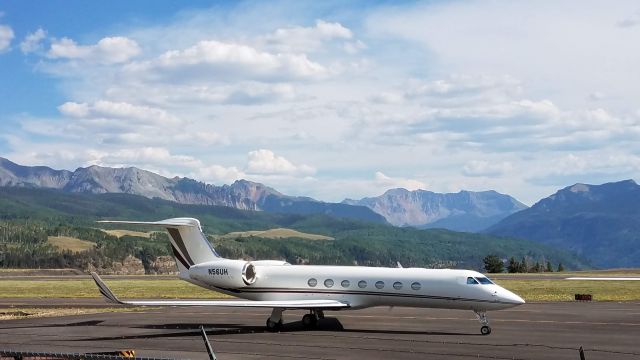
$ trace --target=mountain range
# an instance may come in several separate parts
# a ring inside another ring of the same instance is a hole
[[[56,170],[43,166],[28,167],[16,164],[4,158],[0,158],[0,186],[9,187],[44,188],[55,189],[70,193],[88,193],[92,194],[119,193],[138,195],[150,198],[157,198],[185,204],[225,206],[243,210],[253,210],[280,213],[313,214],[324,214],[344,218],[380,223],[386,223],[384,217],[363,206],[354,206],[345,204],[321,202],[307,197],[288,196],[262,184],[239,179],[230,185],[217,186],[186,178],[167,178],[151,172],[133,167],[123,168],[114,168],[95,166],[79,168],[74,171]]]
[[[254,210],[278,213],[323,214],[344,218],[380,223],[388,222],[397,226],[411,226],[419,228],[442,228],[460,231],[479,231],[526,207],[512,197],[492,191],[478,192],[462,191],[455,194],[440,194],[422,190],[412,191],[393,189],[378,197],[355,200],[346,199],[341,203],[322,202],[308,197],[288,196],[262,184],[240,179],[229,185],[216,186],[187,178],[176,177],[168,178],[136,167],[116,168],[94,166],[79,168],[74,171],[58,170],[43,166],[22,166],[0,157],[0,186],[55,189],[70,193],[88,193],[92,194],[123,193],[178,202],[184,204],[227,206],[243,210]]]
[[[565,188],[546,198],[541,200],[528,209],[523,210],[508,217],[488,229],[489,234],[527,239],[570,250],[589,260],[593,264],[600,267],[640,267],[640,187],[633,179],[599,185],[577,184]]]
[[[355,200],[347,199],[340,203],[327,203],[307,197],[288,196],[262,184],[239,179],[231,185],[216,186],[187,178],[169,178],[136,168],[113,168],[94,166],[74,170],[56,170],[42,166],[22,166],[0,157],[0,188],[26,191],[51,190],[61,194],[114,195],[133,195],[185,205],[204,205],[212,211],[220,206],[237,211],[247,210],[303,216],[317,214],[384,225],[389,224],[402,227],[429,228],[442,228],[459,231],[476,232],[531,241],[571,251],[599,267],[640,267],[640,186],[632,180],[628,180],[600,185],[576,184],[560,190],[529,208],[510,196],[493,191],[475,192],[465,191],[449,194],[439,194],[424,190],[390,189],[381,196]],[[74,207],[73,203],[62,197],[54,208]],[[115,210],[95,209],[103,216],[114,216]],[[27,215],[30,209],[17,207]]]
[[[399,188],[386,191],[383,195],[359,200],[343,200],[345,204],[365,206],[384,216],[388,222],[396,226],[411,226],[419,228],[444,228],[457,231],[477,232],[485,229],[512,214],[528,207],[510,196],[493,191],[474,192],[464,191],[443,194],[422,190],[409,191],[405,189]]]

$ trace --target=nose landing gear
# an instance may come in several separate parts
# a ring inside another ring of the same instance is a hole
[[[489,335],[491,332],[491,328],[489,325],[489,321],[486,315],[486,312],[482,311],[474,311],[476,315],[477,318],[481,324],[482,325],[481,330],[481,334],[484,335]]]

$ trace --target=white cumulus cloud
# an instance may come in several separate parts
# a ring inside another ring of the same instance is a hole
[[[28,34],[20,44],[20,48],[23,53],[26,54],[42,50],[43,49],[42,42],[46,37],[47,35],[46,31],[39,27],[35,32]]]
[[[309,176],[315,174],[316,170],[314,168],[304,164],[296,165],[284,157],[276,155],[273,151],[265,149],[254,150],[248,153],[248,161],[246,169],[247,173],[259,175],[278,175],[301,176]]]
[[[190,177],[209,183],[218,184],[223,183],[228,184],[241,179],[246,178],[246,174],[234,166],[229,167],[225,167],[220,165],[210,165],[198,169],[190,174]]]
[[[354,36],[351,30],[336,22],[328,22],[321,20],[317,20],[315,26],[311,27],[290,27],[278,29],[271,33],[258,38],[257,42],[265,47],[281,52],[294,53],[314,52],[321,50],[327,42],[338,40],[345,41],[343,45],[350,49],[346,51],[356,52],[365,46],[361,41],[349,42]]]
[[[11,27],[10,27],[6,25],[0,25],[0,53],[7,51],[14,37],[14,33]]]
[[[161,79],[171,78],[177,81],[191,81],[198,80],[208,82],[239,79],[271,81],[275,80],[312,79],[325,76],[328,70],[320,64],[312,61],[304,54],[273,53],[265,52],[244,44],[225,42],[214,40],[205,40],[183,50],[173,50],[165,52],[154,60],[129,64],[125,69],[129,74],[144,73],[152,79],[156,78]]]
[[[53,41],[47,55],[49,58],[56,59],[60,58],[65,59],[74,59],[107,64],[124,63],[137,56],[142,52],[137,42],[126,37],[114,36],[116,37],[106,37],[100,40],[95,45],[79,45],[73,39],[65,38]]]
[[[153,168],[181,168],[194,169],[202,167],[202,162],[194,157],[185,155],[174,155],[168,149],[161,147],[142,147],[140,148],[125,148],[110,152],[97,150],[90,150],[86,153],[90,154],[91,159],[87,161],[87,165],[96,165],[112,167],[119,167],[136,166],[144,169]]]
[[[145,106],[135,105],[124,102],[115,102],[103,100],[99,100],[92,104],[71,102],[67,102],[57,107],[61,114],[77,118],[93,118],[116,119],[135,121],[159,126],[174,125],[181,123],[179,119],[171,115],[164,110]]]

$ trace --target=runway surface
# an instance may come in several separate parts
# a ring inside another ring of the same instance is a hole
[[[198,328],[204,324],[218,359],[461,359],[579,359],[578,348],[584,346],[586,359],[640,359],[640,303],[531,303],[513,309],[489,313],[493,332],[488,336],[479,335],[480,326],[472,312],[447,310],[398,308],[380,308],[327,313],[318,330],[304,331],[300,323],[301,311],[285,311],[285,327],[278,333],[265,332],[264,326],[269,310],[204,308],[200,307],[151,309],[144,312],[126,313],[109,313],[49,318],[10,320],[0,321],[0,349],[69,352],[92,352],[135,348],[137,356],[145,356],[207,359]],[[101,299],[1,299],[0,311],[12,304],[19,307],[72,306],[96,307],[106,305]]]

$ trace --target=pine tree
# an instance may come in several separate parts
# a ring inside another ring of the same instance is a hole
[[[498,256],[494,255],[487,255],[483,260],[484,264],[484,268],[490,273],[502,273],[504,270],[504,264],[503,262]]]
[[[547,261],[546,266],[546,272],[553,272],[553,269],[551,264],[550,261]]]
[[[525,273],[529,272],[529,267],[525,257],[523,257],[521,262],[520,265],[520,273]]]
[[[564,271],[564,267],[563,267],[562,263],[559,263],[558,265],[557,272],[562,272]]]
[[[511,257],[509,260],[507,270],[510,273],[516,273],[520,271],[520,264],[516,261],[514,257]]]
[[[531,272],[539,273],[537,272],[541,272],[541,266],[539,262],[536,262],[533,268],[533,271]]]

